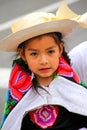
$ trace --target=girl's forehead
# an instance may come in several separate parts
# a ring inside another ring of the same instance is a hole
[[[26,41],[31,42],[35,40],[40,40],[46,38],[44,37],[48,38],[47,37],[55,40],[59,40],[60,39],[61,41],[62,35],[62,34],[58,32],[57,33],[53,32],[49,33],[46,33],[32,38]]]
[[[27,41],[27,45],[30,46],[41,46],[42,45],[47,46],[51,45],[56,44],[56,42],[53,37],[49,36],[41,36],[39,37],[33,38]]]
[[[18,48],[26,48],[28,44],[29,45],[33,44],[35,46],[37,42],[40,46],[43,42],[49,44],[47,43],[52,43],[50,44],[54,43],[58,45],[59,44],[62,42],[62,34],[58,32],[52,32],[50,33],[49,33],[37,36],[27,40],[28,41],[25,41],[18,46]]]
[[[55,38],[50,35],[44,34],[30,39],[28,41],[30,42],[38,40],[44,40],[45,38],[49,39],[49,38],[53,39]]]

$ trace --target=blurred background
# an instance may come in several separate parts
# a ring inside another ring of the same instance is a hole
[[[10,26],[14,21],[22,17],[23,16],[35,11],[42,11],[51,12],[55,13],[57,9],[62,1],[63,0],[14,0],[0,0],[0,39],[4,38],[6,36],[11,33]],[[8,84],[8,81],[10,73],[12,61],[15,57],[15,53],[0,52],[0,121],[1,121],[4,105],[6,96],[6,92]],[[71,50],[73,47],[82,42],[87,40],[87,31],[86,29],[78,28],[67,38],[65,40],[67,48],[67,51]],[[65,0],[66,2],[72,10],[78,14],[82,14],[86,12],[87,12],[87,0]],[[68,43],[68,47],[67,45]]]

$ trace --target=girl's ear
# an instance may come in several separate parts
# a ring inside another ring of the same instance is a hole
[[[61,56],[63,51],[64,45],[62,42],[59,46],[60,46],[60,58]]]
[[[21,57],[23,61],[26,61],[26,59],[22,48],[18,48],[18,53],[20,57]]]

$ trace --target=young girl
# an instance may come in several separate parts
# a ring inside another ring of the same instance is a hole
[[[5,39],[0,42],[0,50],[7,51],[17,51],[19,57],[13,62],[13,66],[9,82],[8,94],[2,124],[2,130],[39,130],[43,129],[52,130],[77,130],[84,127],[87,128],[87,90],[85,84],[81,82],[78,76],[70,66],[70,60],[65,50],[64,43],[62,39],[74,28],[78,25],[76,21],[70,20],[63,20],[59,20],[58,13],[56,17],[55,15],[48,13],[35,13],[30,15],[26,18],[21,21],[15,23],[12,29],[13,29],[14,33]],[[73,13],[72,18],[77,15]],[[65,5],[64,8],[65,10]],[[71,19],[70,15],[69,16]]]

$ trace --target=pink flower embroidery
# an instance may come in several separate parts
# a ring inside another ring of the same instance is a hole
[[[31,85],[31,76],[29,76],[29,74],[25,72],[22,68],[23,67],[21,67],[17,64],[15,64],[11,73],[10,79],[9,82],[9,86],[11,94],[12,97],[18,101],[21,99],[24,93],[25,92],[29,90]]]
[[[59,111],[58,107],[55,107],[51,105],[46,105],[48,106],[44,106],[39,109],[35,110],[37,111],[31,112],[30,111],[30,115],[32,120],[33,121],[39,126],[42,128],[46,128],[50,127],[48,128],[52,127],[55,122],[58,115]]]

